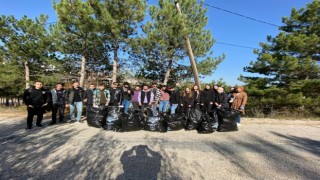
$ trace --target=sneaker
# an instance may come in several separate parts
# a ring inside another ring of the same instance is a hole
[[[37,127],[43,127],[43,125],[41,124],[36,124]]]
[[[241,124],[239,123],[237,123],[237,126],[241,126]]]
[[[31,130],[32,128],[33,127],[29,127],[25,128],[25,130]]]

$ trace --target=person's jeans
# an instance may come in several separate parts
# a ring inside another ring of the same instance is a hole
[[[240,124],[240,118],[241,120],[240,114],[239,114],[236,119],[236,122]]]
[[[122,101],[122,105],[124,106],[124,112],[127,113],[130,105],[130,100],[125,99]]]
[[[172,104],[170,110],[171,110],[171,114],[175,114],[176,109],[178,105],[179,104]]]
[[[169,102],[168,100],[164,101],[159,101],[159,111],[162,112],[167,112],[167,109]]]
[[[70,103],[70,116],[71,120],[74,120],[75,118],[75,107],[77,110],[77,116],[76,120],[79,122],[80,122],[82,113],[83,105],[83,103],[81,102],[74,102],[74,103],[72,106]]]

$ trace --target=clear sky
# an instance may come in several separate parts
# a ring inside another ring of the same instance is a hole
[[[280,31],[276,27],[243,18],[211,7],[203,6],[208,8],[208,14],[209,20],[207,28],[210,29],[215,39],[219,42],[259,48],[259,42],[266,42],[266,35],[276,36]],[[290,12],[293,7],[298,8],[303,7],[308,3],[312,2],[312,0],[205,0],[205,3],[237,13],[274,24],[278,25],[282,25],[281,21],[283,16],[290,16]],[[236,79],[242,74],[245,75],[251,75],[243,72],[243,67],[248,66],[251,61],[256,59],[256,55],[254,54],[252,49],[235,47],[216,43],[213,47],[214,55],[217,56],[224,53],[226,55],[226,59],[220,64],[216,72],[211,76],[206,77],[201,81],[210,82],[213,80],[223,79],[230,85],[241,84],[243,83]],[[31,18],[37,17],[41,14],[46,14],[50,16],[48,22],[55,22],[57,19],[56,14],[53,9],[51,0],[0,0],[0,15],[14,15],[17,19],[25,15]],[[151,3],[157,2],[152,0]]]

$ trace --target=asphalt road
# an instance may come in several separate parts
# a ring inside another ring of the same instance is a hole
[[[259,119],[244,119],[238,132],[199,134],[195,131],[173,131],[166,133],[162,133],[142,131],[121,133],[105,131],[101,129],[89,127],[85,124],[63,124],[41,128],[35,128],[29,131],[24,130],[26,123],[25,117],[9,117],[1,114],[0,119],[0,179],[143,179],[257,179],[320,179],[320,121],[294,121]],[[44,125],[48,124],[50,120],[45,120]]]

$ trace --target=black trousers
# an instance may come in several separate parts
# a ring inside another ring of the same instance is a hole
[[[212,111],[213,109],[213,104],[210,104],[210,102],[208,102],[204,103],[204,105],[202,107],[202,109],[203,111],[208,113]]]
[[[28,114],[27,119],[27,127],[30,128],[32,127],[33,119],[33,118],[36,114],[37,118],[36,125],[41,125],[41,124],[43,117],[44,111],[43,107],[39,107],[33,106],[35,107],[27,107]]]
[[[63,105],[54,104],[52,108],[52,123],[56,123],[57,115],[58,113],[59,118],[59,122],[62,122],[64,119],[64,114],[65,106]]]
[[[200,110],[201,110],[201,108],[200,103],[195,102],[194,107],[195,109]]]
[[[152,107],[148,104],[150,103],[142,103],[141,107],[141,111],[143,115],[144,113],[146,108],[150,107],[148,108],[150,108]]]
[[[132,102],[133,108],[135,110],[140,110],[139,102]]]

